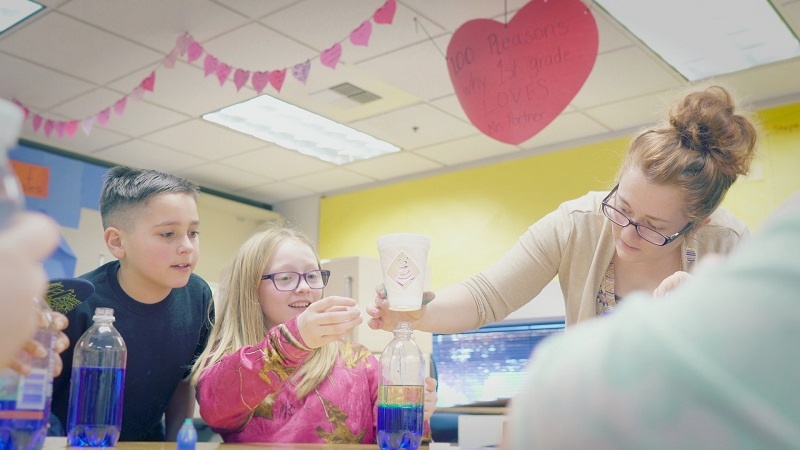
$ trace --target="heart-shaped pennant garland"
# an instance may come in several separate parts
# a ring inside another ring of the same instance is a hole
[[[155,72],[154,70],[151,74],[140,83],[140,87],[144,90],[152,92],[154,91],[155,79]]]
[[[209,54],[207,54],[204,60],[204,76],[208,77],[207,76],[217,71],[218,62],[217,58]]]
[[[367,46],[371,35],[372,29],[372,25],[370,20],[366,20],[357,28],[351,32],[350,36],[350,40],[352,44],[359,46]]]
[[[217,66],[216,73],[217,78],[221,87],[225,82],[229,76],[232,71],[232,67],[226,63],[222,63]]]
[[[254,88],[259,95],[267,85],[269,81],[269,71],[258,71],[253,73],[251,81]]]
[[[281,70],[274,70],[269,72],[269,78],[270,84],[272,84],[276,91],[280,92],[282,86],[285,78],[286,72],[286,68]]]
[[[127,100],[127,96],[122,98],[116,102],[115,103],[113,107],[114,111],[117,115],[122,116],[126,107]]]
[[[111,109],[107,108],[97,113],[96,118],[97,116],[97,121],[101,126],[105,127],[107,124],[109,120],[110,116],[110,110]]]
[[[43,119],[39,114],[35,114],[33,117],[32,121],[33,131],[37,133],[42,124],[43,120]]]
[[[238,92],[244,85],[246,85],[250,77],[250,72],[243,69],[237,69],[234,74],[234,84]]]
[[[378,24],[391,24],[396,11],[396,0],[387,0],[383,6],[377,9],[373,15],[373,20]]]
[[[55,126],[54,122],[49,119],[45,121],[44,126],[44,132],[45,136],[49,138],[52,133]]]
[[[193,41],[188,45],[187,52],[187,62],[191,63],[199,58],[203,54],[203,49],[202,45],[195,41]]]
[[[533,0],[521,8],[507,25],[488,19],[479,19],[468,21],[456,30],[447,48],[448,71],[457,97],[468,118],[483,133],[499,141],[516,145],[530,139],[550,123],[567,107],[591,73],[598,52],[598,32],[594,17],[581,0]]]
[[[79,121],[77,120],[73,120],[66,123],[65,131],[67,135],[70,139],[73,138],[77,130],[79,125]]]
[[[335,70],[341,56],[342,50],[341,44],[337,42],[331,47],[327,49],[322,52],[320,57],[320,61],[323,65]]]
[[[305,61],[307,62],[297,64],[293,67],[292,74],[297,80],[304,84],[305,84],[309,74],[310,70],[310,60]]]

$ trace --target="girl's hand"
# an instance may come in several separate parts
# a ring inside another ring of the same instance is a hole
[[[429,421],[432,415],[435,411],[438,400],[438,396],[436,391],[437,381],[430,377],[426,377],[425,381],[424,404],[424,420]]]
[[[351,298],[336,296],[331,296],[312,303],[307,309],[298,316],[297,321],[298,328],[305,345],[311,348],[317,348],[346,336],[352,329],[363,322],[361,312],[355,300]]]
[[[60,354],[69,347],[69,338],[62,332],[68,325],[68,318],[59,312],[51,311],[52,323],[52,327],[57,331],[53,359],[53,376],[56,377],[60,374],[63,368],[63,363]],[[28,375],[31,369],[30,365],[27,361],[31,358],[42,358],[46,356],[47,351],[36,339],[30,338],[24,345],[21,350],[28,355],[19,356],[9,364],[9,368],[23,375]],[[48,325],[45,318],[41,316],[38,326],[43,327]]]
[[[666,296],[668,292],[674,289],[683,283],[692,278],[692,275],[686,272],[678,271],[663,280],[658,287],[654,290],[653,295],[655,297],[662,297]]]
[[[397,322],[411,322],[412,328],[417,329],[417,324],[425,314],[427,307],[426,305],[434,299],[436,293],[429,291],[424,291],[423,296],[422,306],[419,310],[407,312],[400,312],[389,310],[389,303],[386,297],[386,291],[383,284],[379,284],[376,288],[376,296],[374,305],[368,305],[367,312],[370,317],[368,324],[371,329],[378,330],[392,331],[395,329]]]

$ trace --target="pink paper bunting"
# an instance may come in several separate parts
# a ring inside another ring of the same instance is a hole
[[[185,54],[190,43],[191,39],[187,32],[183,34],[176,40],[176,45],[174,50],[177,55],[181,55]]]
[[[350,40],[354,45],[361,46],[367,46],[372,30],[372,25],[370,20],[366,20],[357,28],[351,32],[350,36]]]
[[[55,129],[56,133],[59,138],[63,138],[64,136],[66,123],[62,121],[59,121],[55,123]]]
[[[269,81],[269,71],[258,71],[253,73],[252,80],[252,84],[257,93],[260,94],[267,85]]]
[[[177,57],[177,53],[176,50],[172,50],[167,56],[166,55],[162,61],[163,66],[166,68],[170,69],[174,68],[176,61]]]
[[[24,116],[23,121],[25,121],[29,118],[30,110],[20,102],[16,99],[13,99],[12,102],[18,106],[23,110]]]
[[[243,69],[237,69],[234,74],[234,83],[236,88],[238,92],[243,86],[247,84],[250,76],[250,72]]]
[[[100,125],[105,127],[107,124],[109,120],[110,116],[110,110],[111,109],[107,108],[96,114],[97,121]]]
[[[90,135],[94,122],[94,116],[90,116],[82,120],[81,125],[81,127],[84,132],[87,136]]]
[[[120,116],[124,114],[124,112],[126,105],[127,101],[127,97],[123,97],[114,104],[114,112],[118,115]]]
[[[144,96],[144,90],[141,86],[137,86],[131,93],[131,98],[136,101],[142,101]]]
[[[221,87],[223,85],[229,76],[232,70],[231,66],[225,63],[222,63],[217,66],[216,75]]]
[[[275,89],[280,92],[282,86],[285,78],[286,72],[285,68],[281,70],[274,70],[270,72],[269,77],[270,84],[272,84]]]
[[[373,15],[373,20],[378,24],[391,24],[393,20],[396,10],[396,0],[387,0],[383,6],[377,9]]]
[[[305,63],[301,63],[294,66],[292,71],[292,75],[299,81],[304,84],[305,84],[309,74],[310,68],[310,60],[307,60]]]
[[[44,132],[45,136],[49,138],[55,126],[54,122],[49,119],[45,121],[44,126]]]
[[[203,54],[203,49],[202,45],[197,42],[192,40],[188,47],[187,52],[187,62],[191,63],[199,58]]]
[[[65,130],[66,134],[70,139],[73,138],[76,132],[79,125],[79,121],[75,120],[73,120],[66,123]]]
[[[155,72],[154,70],[151,74],[140,83],[140,86],[145,90],[152,92],[154,91],[155,77]]]
[[[39,114],[35,114],[32,121],[33,131],[37,133],[42,124],[43,120],[43,119]]]
[[[330,48],[325,50],[321,53],[320,60],[322,64],[335,70],[341,56],[342,49],[341,45],[337,42]]]
[[[207,76],[213,73],[216,73],[218,64],[218,60],[213,55],[207,54],[204,60],[204,76],[208,77]]]

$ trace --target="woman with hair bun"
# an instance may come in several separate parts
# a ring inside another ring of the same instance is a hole
[[[628,295],[639,290],[661,296],[686,279],[694,262],[710,254],[727,254],[749,235],[746,225],[720,206],[726,192],[739,176],[747,174],[756,151],[757,129],[751,119],[737,111],[733,96],[720,85],[689,92],[672,106],[667,119],[633,137],[617,177],[616,184],[609,192],[593,192],[566,202],[531,226],[502,258],[477,275],[434,293],[425,293],[428,304],[418,311],[403,313],[389,311],[382,286],[377,289],[376,303],[367,309],[371,317],[369,324],[374,329],[392,330],[398,321],[412,321],[415,328],[431,332],[452,333],[473,329],[501,320],[534,298],[558,274],[565,301],[566,323],[570,325],[610,313]]]

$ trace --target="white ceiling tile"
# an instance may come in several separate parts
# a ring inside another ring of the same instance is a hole
[[[31,108],[41,109],[35,112],[42,113],[49,108],[68,99],[85,93],[92,89],[93,85],[84,81],[0,52],[0,97],[11,99],[15,98]]]
[[[316,51],[258,23],[251,23],[216,38],[203,42],[203,46],[206,52],[235,68],[240,68],[252,71],[266,71],[279,70],[289,67],[286,76],[285,83],[292,81],[291,67],[308,59],[318,55]],[[203,57],[198,62],[202,63]]]
[[[425,0],[403,0],[412,10],[419,11],[429,20],[452,32],[468,21],[476,19],[492,19],[503,22],[506,15],[510,21],[518,9],[527,4],[528,0],[495,1],[477,0],[439,0],[435,1]],[[504,7],[508,6],[507,15]]]
[[[561,115],[532,138],[520,144],[521,149],[529,149],[551,145],[561,142],[569,142],[596,135],[601,135],[610,131],[583,114],[575,112]]]
[[[346,169],[380,180],[386,180],[400,177],[416,173],[439,169],[442,165],[407,151],[402,151],[366,160],[358,161],[347,165]]]
[[[197,119],[175,125],[145,136],[144,140],[169,148],[190,150],[192,154],[207,160],[213,161],[269,145],[262,140],[220,126],[201,119]]]
[[[461,105],[455,93],[441,98],[431,101],[430,104],[460,119],[465,122],[470,123],[469,119],[461,106]]]
[[[658,63],[649,55],[637,47],[631,47],[599,55],[592,72],[579,92],[573,100],[572,104],[581,109],[636,97],[682,86],[683,82],[675,72]]]
[[[37,133],[33,133],[32,126],[29,120],[23,129],[21,137],[51,147],[72,152],[77,154],[95,157],[92,153],[122,142],[130,140],[130,137],[126,136],[104,129],[92,129],[90,134],[86,135],[80,128],[72,138],[57,138],[54,134],[49,138],[45,137],[41,130]]]
[[[267,148],[263,148],[218,160],[225,165],[278,180],[289,180],[295,177],[317,172],[335,167],[336,165],[274,145]]]
[[[273,204],[278,202],[311,195],[315,193],[309,190],[285,183],[272,183],[239,191],[236,192],[238,194],[257,201]]]
[[[179,36],[187,32],[200,41],[211,36],[216,36],[249,21],[239,14],[208,0],[138,0],[134,1],[122,0],[111,0],[93,1],[84,0],[69,2],[60,8],[61,12],[115,34],[137,42],[166,54],[173,49]]]
[[[358,64],[358,67],[376,76],[386,80],[414,95],[422,99],[428,100],[445,96],[454,93],[444,54],[451,36],[447,35],[430,41],[426,40],[408,47],[373,58]]]
[[[319,193],[324,194],[336,190],[364,184],[375,181],[375,178],[356,173],[339,168],[328,170],[294,178],[288,183]]]
[[[216,2],[223,5],[228,8],[236,11],[252,19],[257,19],[285,8],[303,0],[272,0],[268,1],[258,0],[216,0]]]
[[[56,70],[62,71],[91,82],[105,83],[146,65],[159,61],[164,56],[142,46],[59,13],[51,13],[14,34],[14,40],[0,40],[0,50]]]
[[[98,152],[93,156],[112,163],[126,165],[146,169],[152,169],[167,172],[174,172],[204,163],[204,161],[196,157],[142,141],[129,141]]]
[[[271,181],[268,177],[260,176],[219,164],[208,163],[181,170],[176,173],[202,186],[207,187],[225,192],[232,192],[267,183]]]
[[[410,150],[474,134],[476,130],[473,126],[455,118],[427,104],[419,104],[367,119],[355,122],[351,125],[360,130],[394,144],[404,149]]]
[[[662,92],[603,105],[587,109],[582,112],[612,131],[619,131],[654,123],[665,116],[667,104]]]
[[[635,45],[634,41],[630,37],[630,35],[625,33],[621,25],[617,23],[614,19],[610,17],[596,4],[592,4],[591,10],[596,21],[598,29],[599,37],[598,53],[603,53]]]
[[[717,77],[717,79],[733,89],[738,95],[740,102],[748,104],[763,104],[770,107],[785,102],[786,98],[798,99],[798,87],[800,83],[800,57],[795,59],[775,63],[727,75]]]
[[[501,142],[491,138],[483,134],[476,135],[414,150],[414,153],[446,165],[455,165],[468,162],[477,161],[519,151],[519,147]]]

